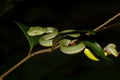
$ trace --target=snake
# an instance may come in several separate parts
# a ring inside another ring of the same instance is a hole
[[[75,31],[74,29],[70,29],[61,31],[59,32],[57,28],[53,27],[46,27],[36,26],[32,26],[34,27],[30,27],[27,32],[28,35],[31,36],[42,36],[38,39],[40,40],[38,41],[40,45],[47,47],[49,47],[53,46],[53,40],[60,32],[60,34],[63,33],[68,33],[70,34],[66,34],[65,36],[69,36],[75,38],[80,37],[80,33],[70,33],[71,32]],[[76,44],[72,45],[70,45],[71,39],[68,39],[64,38],[59,41],[60,49],[63,53],[68,54],[76,54],[81,52],[84,51],[84,54],[90,59],[94,61],[100,61],[87,47],[86,49],[86,45],[83,43],[81,41]],[[106,46],[105,46],[104,50],[103,48],[105,56],[109,55],[113,55],[114,57],[118,57],[119,54],[117,50],[116,49],[116,45],[114,43],[110,43]]]

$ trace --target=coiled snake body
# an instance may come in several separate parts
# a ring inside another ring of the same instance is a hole
[[[28,33],[29,36],[37,36],[42,35],[39,39],[39,44],[43,46],[48,47],[53,46],[53,38],[54,38],[60,33],[65,33],[75,31],[71,29],[72,30],[68,30],[60,31],[59,33],[58,29],[57,29],[53,27],[44,27],[36,26],[34,27],[30,27],[27,33]],[[65,38],[62,39],[59,41],[60,45],[60,49],[63,53],[70,54],[75,54],[80,52],[84,50],[84,54],[90,59],[95,61],[99,61],[99,59],[94,56],[91,51],[87,48],[86,47],[84,44],[85,43],[80,42],[77,44],[73,45],[69,45],[71,40],[69,39],[63,39]],[[105,55],[109,55],[111,54],[116,57],[119,55],[116,49],[116,48],[115,44],[111,43],[107,45],[104,49]],[[66,35],[74,38],[79,37],[80,37],[80,33],[76,33],[74,34],[68,34]]]

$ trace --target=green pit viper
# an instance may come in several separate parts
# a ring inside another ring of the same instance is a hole
[[[39,39],[39,44],[43,46],[48,47],[53,46],[53,38],[54,38],[60,33],[66,33],[74,31],[75,30],[69,29],[71,30],[64,30],[59,32],[58,29],[57,29],[53,27],[48,27],[34,26],[35,27],[30,27],[28,31],[27,32],[29,36],[37,36],[41,35],[41,37]],[[100,60],[96,57],[94,55],[88,48],[86,48],[85,44],[80,41],[80,42],[74,45],[69,45],[71,41],[70,39],[66,39],[64,38],[59,41],[60,49],[63,53],[70,54],[75,54],[79,53],[84,50],[84,54],[90,59],[95,61],[99,61]],[[108,44],[104,49],[103,48],[105,56],[110,55],[114,55],[112,56],[118,57],[119,54],[116,49],[116,45],[112,43]],[[70,33],[70,34],[65,35],[68,36],[75,38],[80,37],[80,33],[76,33],[74,34]]]

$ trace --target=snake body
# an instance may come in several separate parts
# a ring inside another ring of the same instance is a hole
[[[46,27],[45,30],[46,28],[46,33],[45,31],[46,35],[40,37],[39,42],[42,46],[47,46],[45,47],[49,46],[48,47],[53,45],[53,38],[58,34],[58,30],[56,28],[50,27]]]
[[[75,54],[81,52],[85,47],[85,45],[81,42],[79,42],[79,43],[75,45],[69,46],[70,40],[68,39],[64,39],[60,41],[60,48],[63,53],[70,54]]]
[[[69,29],[71,30],[65,30],[58,32],[58,29],[57,29],[53,27],[44,27],[36,26],[34,27],[30,27],[28,31],[27,32],[29,36],[37,36],[41,35],[41,37],[39,39],[39,44],[43,46],[48,47],[53,46],[53,38],[54,38],[60,33],[67,33],[75,31],[76,30]],[[86,47],[84,43],[80,42],[74,45],[69,45],[71,41],[70,39],[64,39],[64,38],[59,41],[60,46],[60,50],[64,53],[69,54],[76,54],[84,50],[84,54],[90,59],[95,61],[99,61],[99,59],[93,55],[93,53],[87,48]],[[117,52],[115,44],[111,43],[107,45],[104,49],[105,55],[108,54],[108,55],[112,55],[116,57],[118,57],[119,53]],[[80,37],[80,33],[74,33],[76,34],[69,33],[71,34],[67,34],[64,36],[69,36],[75,38]]]

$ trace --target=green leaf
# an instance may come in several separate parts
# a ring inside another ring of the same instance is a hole
[[[30,50],[32,50],[33,46],[37,44],[39,40],[39,36],[35,36],[33,37],[34,36],[29,36],[27,33],[27,32],[29,28],[29,27],[19,22],[15,21],[14,21],[23,32],[28,41],[30,46]]]
[[[96,54],[106,60],[111,60],[103,54],[105,53],[104,52],[100,45],[96,42],[84,41],[83,42],[83,43],[94,51],[95,53]]]

